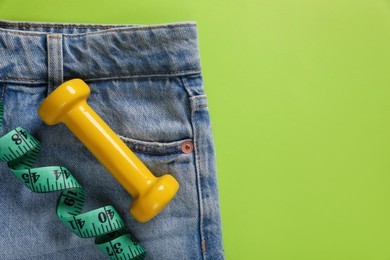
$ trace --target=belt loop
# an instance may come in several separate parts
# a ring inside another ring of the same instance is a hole
[[[48,34],[47,37],[48,69],[48,95],[57,87],[63,82],[63,62],[62,39],[62,34]]]

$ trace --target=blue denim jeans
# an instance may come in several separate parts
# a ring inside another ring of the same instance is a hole
[[[215,156],[207,100],[204,91],[199,55],[196,24],[191,22],[147,26],[139,25],[107,25],[40,23],[0,21],[0,93],[5,107],[4,122],[0,132],[1,136],[19,125],[27,130],[43,144],[35,167],[58,165],[67,167],[84,188],[86,194],[85,211],[112,204],[125,221],[130,231],[147,252],[147,259],[223,259],[220,216],[216,174]],[[37,115],[37,109],[42,100],[64,81],[81,77],[90,87],[92,92],[87,102],[136,154],[156,177],[170,172],[181,185],[176,196],[158,216],[145,223],[136,222],[127,210],[133,199],[64,125],[46,126]],[[73,235],[57,217],[55,211],[58,195],[54,193],[33,193],[12,175],[6,165],[2,163],[0,175],[0,259],[107,259],[95,245],[93,239],[83,239]]]

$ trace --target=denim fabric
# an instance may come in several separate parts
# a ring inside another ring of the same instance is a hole
[[[94,25],[18,22],[0,21],[0,93],[5,106],[4,123],[0,133],[2,135],[20,125],[42,142],[42,150],[35,166],[59,165],[67,167],[84,188],[86,195],[85,211],[112,204],[124,219],[133,235],[147,251],[147,259],[224,259],[223,255],[214,148],[206,96],[204,92],[199,56],[196,23],[188,22],[150,26],[136,25]],[[158,216],[145,223],[137,223],[127,211],[132,199],[120,185],[64,125],[47,126],[38,118],[37,109],[42,100],[61,83],[72,78],[82,78],[91,87],[91,94],[87,102],[137,155],[156,177],[170,172],[181,185],[176,196]],[[10,173],[6,165],[2,164],[0,175],[0,259],[107,259],[94,244],[93,239],[83,239],[74,235],[60,222],[54,213],[59,193],[38,194],[30,191]],[[183,151],[182,144],[187,141],[194,143],[194,150],[188,154]]]

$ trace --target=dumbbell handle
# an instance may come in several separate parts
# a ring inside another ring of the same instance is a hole
[[[63,122],[77,137],[94,155],[134,198],[147,189],[147,186],[154,182],[156,178],[140,160],[123,142],[113,131],[96,113],[83,99],[69,111],[66,117],[63,117]]]
[[[167,174],[157,178],[148,169],[141,161],[87,103],[86,100],[90,93],[90,90],[86,83],[79,79],[76,79],[65,82],[56,89],[43,101],[38,110],[38,113],[45,123],[51,125],[63,122],[71,131],[107,169],[129,193],[133,197],[134,201],[130,208],[131,214],[139,221],[144,222],[150,219],[161,211],[164,207],[174,196],[178,190],[179,184],[171,175]]]

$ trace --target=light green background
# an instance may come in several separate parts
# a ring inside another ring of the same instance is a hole
[[[101,23],[162,23],[195,19],[198,24],[203,71],[216,144],[225,250],[227,259],[302,260],[390,260],[390,35],[390,0],[196,0],[137,1],[125,0],[87,0],[37,1],[0,0],[0,19],[42,21]]]

